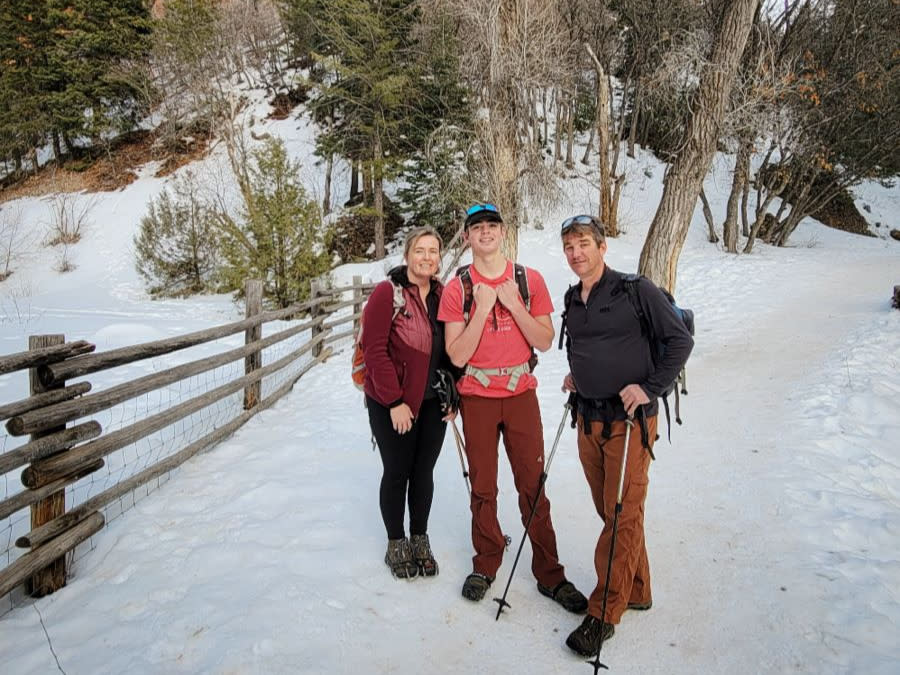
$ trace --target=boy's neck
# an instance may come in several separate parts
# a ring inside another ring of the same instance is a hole
[[[502,275],[505,271],[509,261],[500,251],[483,256],[473,256],[473,265],[480,275],[489,279],[493,279]]]

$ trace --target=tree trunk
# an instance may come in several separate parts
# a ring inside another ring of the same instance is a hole
[[[639,127],[639,123],[641,119],[640,112],[642,93],[642,89],[640,85],[640,77],[635,82],[631,123],[629,131],[628,145],[628,149],[627,153],[629,157],[635,158],[635,145]]]
[[[549,139],[549,134],[548,130],[549,122],[549,113],[547,103],[547,98],[546,89],[542,89],[543,126],[543,136],[541,144],[542,148],[546,144]]]
[[[503,245],[503,252],[511,261],[517,258],[519,199],[519,172],[520,150],[517,137],[520,114],[515,74],[508,63],[495,62],[490,63],[490,78],[488,108],[490,131],[493,141],[493,162],[494,198],[507,226],[507,233]],[[513,51],[519,22],[517,0],[500,0],[497,15],[498,28],[496,34],[499,42],[496,53],[499,59]]]
[[[376,214],[375,235],[375,256],[376,260],[382,260],[385,256],[385,229],[383,189],[383,158],[382,147],[380,137],[376,135],[372,171],[373,179],[374,201],[374,206]]]
[[[563,107],[559,99],[558,93],[555,97],[556,101],[555,110],[555,122],[554,145],[554,165],[561,159],[561,141],[562,119],[562,113]]]
[[[751,147],[745,139],[741,138],[735,162],[732,185],[726,208],[726,216],[723,226],[723,236],[725,251],[732,253],[737,253],[738,237],[738,210],[740,199],[746,183],[750,151]]]
[[[351,160],[351,180],[349,201],[352,202],[354,198],[359,194],[359,174],[358,165],[355,160]]]
[[[673,293],[676,283],[677,262],[685,240],[704,176],[708,171],[714,155],[721,125],[732,87],[759,0],[734,0],[726,6],[709,61],[704,66],[695,98],[694,113],[687,125],[685,141],[665,177],[662,197],[641,253],[639,271],[657,284]]]
[[[362,196],[364,205],[369,205],[372,201],[372,168],[369,162],[363,161],[361,164]]]
[[[750,233],[749,218],[748,214],[749,204],[750,183],[749,164],[749,153],[748,158],[744,183],[742,187],[741,208],[742,236],[748,237]]]
[[[586,44],[585,46],[594,63],[598,85],[597,92],[598,96],[597,105],[597,127],[600,181],[599,194],[599,217],[605,228],[607,237],[618,237],[618,228],[612,206],[613,202],[609,153],[610,140],[609,123],[609,88],[605,70],[590,46]]]
[[[51,136],[52,140],[52,147],[56,164],[60,164],[62,160],[62,156],[61,141],[59,132],[55,129],[54,129]]]
[[[575,132],[574,125],[576,109],[577,93],[577,89],[575,94],[571,99],[567,107],[568,111],[567,124],[567,145],[565,165],[567,169],[574,169],[574,150]]]
[[[326,163],[325,181],[322,208],[323,215],[328,216],[331,211],[331,198],[332,178],[334,158],[334,153],[329,153]]]
[[[713,214],[707,198],[705,194],[705,189],[701,187],[699,195],[702,205],[703,214],[708,226],[708,241],[711,243],[717,243],[719,240],[715,227]]]
[[[589,138],[585,147],[585,150],[581,159],[581,163],[588,166],[591,151],[595,140],[596,134],[596,125],[591,125],[590,131]]]

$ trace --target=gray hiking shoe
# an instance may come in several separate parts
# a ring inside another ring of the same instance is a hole
[[[541,594],[553,599],[568,611],[578,614],[584,613],[587,609],[588,605],[587,599],[570,581],[564,580],[551,589],[538,583],[537,588]]]
[[[614,625],[602,621],[591,615],[587,615],[583,621],[566,639],[566,645],[575,652],[584,657],[589,657],[596,654],[601,641],[601,635],[604,642],[614,635]]]
[[[468,575],[462,588],[462,596],[472,601],[480,601],[484,596],[494,579],[488,576],[475,572],[471,573],[473,574]]]
[[[393,576],[397,578],[412,579],[418,575],[418,566],[413,559],[412,553],[408,539],[404,537],[404,539],[388,540],[388,544],[387,551],[385,555],[385,562],[390,569]]]
[[[427,534],[417,535],[410,535],[410,544],[413,558],[418,567],[419,574],[423,576],[434,576],[438,574],[438,565],[431,550],[429,538]]]

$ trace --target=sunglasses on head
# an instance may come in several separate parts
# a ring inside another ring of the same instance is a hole
[[[494,205],[489,203],[483,204],[475,204],[469,207],[466,211],[466,216],[471,216],[477,213],[484,211],[499,213],[498,207]]]
[[[593,216],[587,215],[578,215],[566,219],[562,222],[561,231],[563,231],[575,225],[588,225],[596,227],[602,231],[602,228]]]

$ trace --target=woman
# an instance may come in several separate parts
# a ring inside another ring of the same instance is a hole
[[[450,365],[444,350],[444,330],[436,317],[443,287],[436,277],[440,267],[442,242],[437,232],[428,226],[411,231],[405,241],[404,264],[391,270],[387,279],[375,287],[363,311],[363,351],[366,370],[364,387],[371,430],[379,448],[384,468],[380,488],[380,506],[388,538],[385,561],[395,577],[411,579],[418,575],[433,576],[439,572],[427,534],[427,524],[433,496],[433,470],[443,442],[447,421],[455,417],[455,410],[446,416],[432,386],[437,380],[437,371]],[[409,506],[409,540],[404,533],[404,512],[407,501]]]

